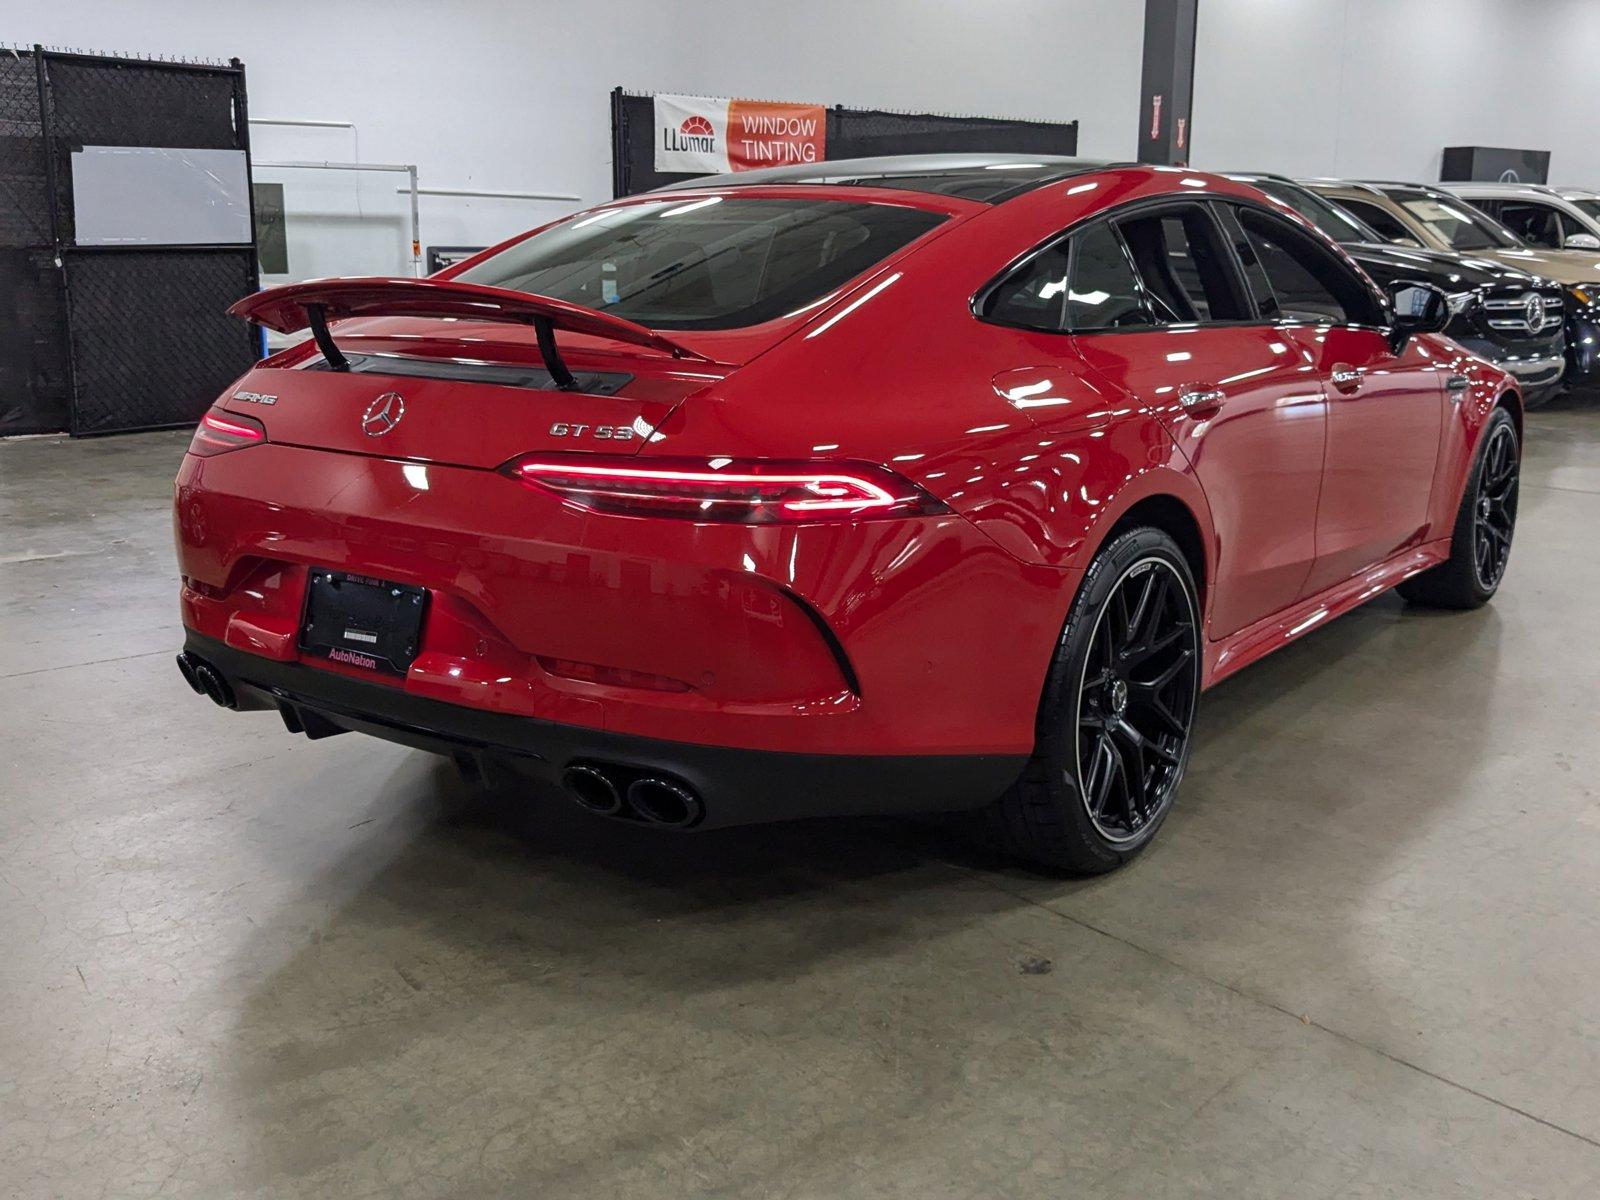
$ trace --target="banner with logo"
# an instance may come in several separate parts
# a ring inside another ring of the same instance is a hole
[[[655,127],[654,167],[660,173],[707,174],[822,161],[825,157],[826,122],[824,106],[738,99],[710,98],[659,94],[654,97]]]

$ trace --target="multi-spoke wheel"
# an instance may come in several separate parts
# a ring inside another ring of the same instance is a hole
[[[1168,805],[1182,767],[1198,690],[1199,644],[1195,616],[1185,583],[1171,562],[1153,555],[1126,569],[1099,613],[1084,666],[1077,713],[1079,778],[1091,822],[1107,840],[1120,844],[1138,836]]]
[[[1498,408],[1491,414],[1480,437],[1479,447],[1463,494],[1452,539],[1450,556],[1444,563],[1399,586],[1403,596],[1414,602],[1454,608],[1474,608],[1488,601],[1503,580],[1509,558],[1516,519],[1520,465],[1520,444],[1515,423],[1507,410]]]
[[[1482,588],[1491,592],[1498,586],[1508,561],[1515,520],[1520,462],[1515,429],[1509,422],[1496,424],[1488,435],[1478,479],[1474,515],[1474,565],[1478,581]]]
[[[1126,860],[1148,843],[1170,807],[1185,768],[1198,699],[1201,665],[1199,604],[1191,570],[1179,546],[1163,531],[1143,526],[1117,536],[1099,552],[1082,581],[1049,673],[1039,719],[1035,753],[1021,779],[993,808],[994,823],[1009,851],[1033,861],[1081,873],[1103,872]]]

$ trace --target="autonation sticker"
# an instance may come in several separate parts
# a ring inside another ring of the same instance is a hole
[[[659,172],[704,174],[819,161],[825,159],[825,116],[823,106],[737,99],[709,98],[659,94],[654,97],[656,131],[654,165]]]

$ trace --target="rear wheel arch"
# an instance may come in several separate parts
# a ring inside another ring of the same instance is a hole
[[[1524,414],[1525,408],[1522,398],[1515,387],[1508,386],[1502,390],[1495,400],[1494,408],[1505,408],[1510,414],[1514,423],[1519,443],[1524,441]]]
[[[1136,502],[1120,516],[1107,532],[1103,541],[1107,543],[1129,529],[1144,526],[1156,528],[1170,536],[1182,550],[1194,579],[1203,613],[1209,579],[1205,538],[1198,518],[1186,503],[1171,493],[1155,493]]]

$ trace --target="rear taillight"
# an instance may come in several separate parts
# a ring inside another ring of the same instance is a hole
[[[189,446],[189,453],[201,457],[211,456],[267,442],[266,428],[259,422],[251,418],[212,409],[204,415],[198,425]]]
[[[512,461],[502,469],[518,481],[595,511],[624,515],[673,517],[692,520],[771,524],[931,515],[950,511],[942,502],[892,471],[870,464],[832,462],[714,459],[707,460],[614,458],[597,456],[530,455]]]

